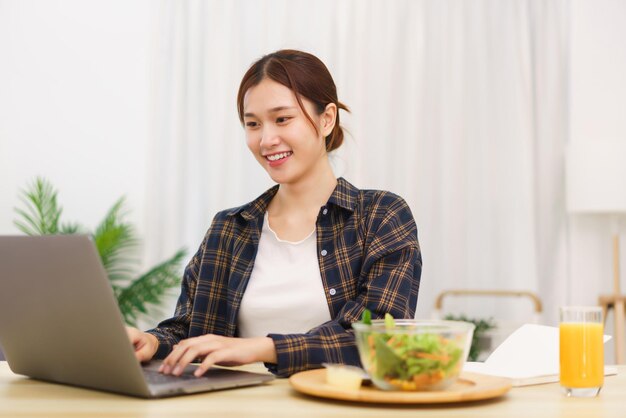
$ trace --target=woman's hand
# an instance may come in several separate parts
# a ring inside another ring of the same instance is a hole
[[[207,335],[186,339],[175,345],[173,350],[163,362],[159,371],[165,374],[181,375],[186,366],[198,358],[203,358],[202,362],[194,372],[194,376],[202,376],[213,364],[228,365],[238,365],[256,362],[276,363],[276,353],[273,341],[270,337],[241,338],[227,337],[210,334]]]
[[[158,348],[158,340],[154,335],[143,332],[135,328],[126,326],[126,330],[130,340],[134,347],[136,358],[141,362],[145,362],[151,360],[156,353]]]

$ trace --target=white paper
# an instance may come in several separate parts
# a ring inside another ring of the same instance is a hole
[[[484,363],[478,362],[467,362],[464,367],[464,371],[486,374],[510,378],[518,382],[517,386],[525,384],[522,380],[526,379],[532,383],[544,383],[550,381],[558,381],[559,367],[559,328],[533,324],[525,324],[512,333],[504,342],[494,350]],[[611,374],[616,373],[612,368],[607,368],[604,373]],[[605,334],[604,342],[608,341],[611,337]],[[546,378],[550,375],[554,378]]]

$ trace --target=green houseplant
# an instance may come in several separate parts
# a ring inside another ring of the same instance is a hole
[[[444,319],[449,320],[462,321],[472,323],[476,326],[473,334],[472,341],[468,356],[468,361],[478,361],[481,352],[490,347],[489,337],[485,334],[490,330],[495,329],[496,325],[493,319],[479,319],[469,318],[462,314],[460,315],[446,315]]]
[[[156,305],[161,301],[167,290],[178,285],[180,281],[179,270],[186,252],[182,248],[168,259],[162,262],[140,275],[135,275],[138,262],[137,252],[139,240],[133,226],[124,220],[124,197],[120,198],[110,209],[93,232],[77,223],[61,223],[62,208],[57,201],[58,193],[49,181],[43,178],[36,178],[32,184],[21,192],[20,198],[25,208],[14,208],[19,218],[14,221],[15,226],[27,235],[75,234],[79,233],[91,235],[96,246],[118,302],[120,310],[126,322],[130,325],[135,325],[139,315],[148,313],[148,304]]]

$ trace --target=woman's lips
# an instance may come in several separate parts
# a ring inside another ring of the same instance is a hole
[[[271,167],[276,167],[283,164],[293,153],[294,152],[288,151],[284,152],[276,153],[270,155],[266,155],[265,158],[268,162]]]

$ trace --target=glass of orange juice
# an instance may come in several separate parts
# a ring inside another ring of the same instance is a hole
[[[564,389],[567,396],[580,397],[593,397],[598,395],[603,384],[604,378],[604,353],[602,312],[600,307],[573,307],[561,307],[560,312],[560,384]]]

